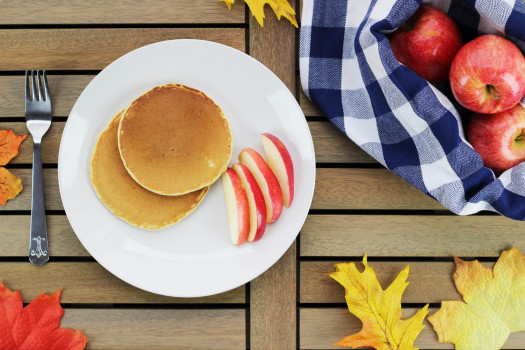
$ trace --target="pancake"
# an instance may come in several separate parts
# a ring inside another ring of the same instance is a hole
[[[120,154],[125,167],[135,181],[150,191],[165,195],[181,195],[208,186],[217,180],[226,169],[231,157],[232,149],[232,138],[228,123],[219,107],[202,92],[182,85],[170,84],[153,88],[132,102],[121,119],[118,136]]]
[[[119,154],[117,137],[118,127],[123,111],[121,111],[110,123],[106,129],[100,135],[93,153],[90,170],[92,183],[96,193],[100,199],[114,215],[135,226],[150,229],[157,229],[171,225],[179,221],[192,212],[203,199],[208,191],[207,187],[182,196],[164,196],[148,191],[135,182],[124,167]]]

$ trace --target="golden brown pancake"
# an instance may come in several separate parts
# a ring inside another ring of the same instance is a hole
[[[97,142],[91,161],[91,181],[100,200],[118,217],[135,226],[150,229],[157,229],[171,225],[179,221],[192,212],[200,203],[208,191],[208,187],[180,196],[164,196],[148,191],[135,182],[124,167],[119,154],[117,137],[118,127],[123,111],[121,111],[101,134]]]
[[[232,138],[228,123],[219,107],[202,92],[182,85],[170,84],[153,88],[132,102],[120,121],[118,137],[120,155],[127,170],[138,183],[151,191],[164,195],[180,195],[211,185],[225,171],[230,160],[232,151]]]

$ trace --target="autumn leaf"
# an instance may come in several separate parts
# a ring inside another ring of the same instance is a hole
[[[22,141],[26,139],[27,134],[18,136],[11,130],[0,130],[0,166],[6,165],[11,159],[18,155],[18,150],[20,145]]]
[[[402,270],[391,285],[384,292],[378,281],[375,272],[367,263],[367,256],[365,255],[363,261],[365,269],[360,273],[354,263],[345,263],[335,264],[336,272],[329,275],[345,287],[345,296],[349,311],[362,321],[363,327],[359,333],[347,337],[333,345],[345,346],[354,348],[359,347],[371,347],[377,350],[418,350],[412,346],[423,327],[422,323],[428,312],[428,304],[409,319],[402,320],[401,297],[408,284],[406,280],[409,272],[409,266]]]
[[[481,265],[477,260],[468,262],[455,257],[456,270],[453,276],[457,289],[463,297],[464,302],[460,301],[443,301],[440,310],[428,318],[439,338],[439,342],[450,342],[456,344],[456,350],[498,350],[504,345],[510,333],[525,330],[525,256],[516,247],[503,252],[492,270]]]
[[[14,292],[9,290],[0,282],[0,349],[35,350],[44,350],[51,349],[58,350],[65,349],[69,350],[84,349],[87,339],[79,330],[60,328],[60,321],[64,311],[59,302],[60,290],[51,295],[42,294],[24,308],[18,291]]]
[[[298,24],[295,15],[296,15],[295,11],[291,6],[287,0],[244,0],[249,7],[252,14],[263,28],[263,21],[265,17],[264,12],[264,8],[265,4],[269,4],[272,9],[275,13],[278,19],[280,20],[282,16],[286,18],[298,29]],[[231,6],[235,0],[218,0],[224,2],[231,11]]]
[[[10,172],[4,167],[0,167],[0,204],[5,205],[8,200],[13,199],[22,191],[23,187],[21,183],[21,179]]]

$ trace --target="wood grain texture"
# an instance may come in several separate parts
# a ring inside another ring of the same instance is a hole
[[[250,20],[249,24],[250,34],[250,55],[258,60],[275,73],[285,84],[291,92],[295,95],[296,88],[295,81],[296,77],[295,73],[296,65],[295,56],[296,58],[295,38],[296,32],[294,27],[283,17],[281,22],[277,20],[275,14],[271,11],[270,6],[265,6],[265,16],[264,27],[260,27],[254,17],[250,13]],[[294,0],[288,2],[294,7],[296,2]]]
[[[131,303],[172,304],[185,303],[245,303],[245,288],[242,286],[231,291],[213,296],[201,298],[174,298],[157,295],[136,288],[118,279],[96,262],[50,262],[41,267],[35,267],[27,262],[0,262],[0,277],[11,290],[20,290],[24,302],[29,302],[42,293],[52,293],[62,288],[61,303],[102,303],[106,304]],[[60,244],[49,240],[54,245]]]
[[[250,327],[250,346],[252,350],[289,349],[296,349],[296,250],[294,242],[283,257],[265,273],[250,283]],[[265,12],[266,18],[262,29],[251,15],[249,24],[250,32],[250,55],[257,59],[264,64],[278,76],[293,93],[295,93],[295,57],[296,53],[295,42],[295,28],[285,19],[277,21],[269,6],[265,6]],[[295,7],[295,1],[291,0],[291,6]]]
[[[83,90],[95,76],[93,75],[48,75],[48,80],[51,96],[53,111],[53,116],[68,116],[74,104]],[[19,76],[0,76],[0,113],[0,117],[21,117],[25,116],[24,108],[25,90],[25,77],[21,75]]]
[[[122,310],[108,309],[66,309],[61,323],[62,327],[82,330],[88,339],[87,349],[185,349],[245,349],[245,311],[232,309],[219,310],[152,310],[144,309],[140,310],[126,309]]]
[[[0,250],[0,257],[26,257],[28,253],[28,246],[30,222],[30,215],[5,215],[0,217],[0,235],[1,239]],[[46,215],[48,232],[50,256],[59,257],[69,256],[74,257],[84,257],[90,255],[84,248],[78,239],[70,225],[65,215]]]
[[[61,138],[65,123],[63,122],[54,122],[42,140],[42,159],[43,163],[57,163],[58,159],[58,152]],[[17,135],[28,134],[27,139],[23,141],[20,147],[18,156],[11,160],[10,164],[32,164],[33,140],[27,129],[25,122],[5,122],[0,124],[0,129],[12,129]]]
[[[385,169],[342,169],[322,168],[317,170],[317,179],[314,197],[312,205],[312,209],[445,209],[441,204],[427,196],[397,176]]]
[[[380,169],[354,169],[322,168],[317,170],[316,187],[312,207],[314,209],[445,209],[439,203],[428,197],[393,174],[386,170]],[[30,210],[31,169],[12,169],[13,174],[22,178],[24,189],[17,198],[8,202],[6,206],[0,207],[0,211],[7,210]],[[44,179],[46,202],[46,208],[53,210],[63,210],[58,188],[57,169],[44,169]]]
[[[324,114],[308,99],[304,93],[304,92],[301,86],[299,96],[299,100],[300,106],[305,116],[324,116]]]
[[[43,0],[39,1],[25,0],[5,0],[0,2],[0,24],[56,24],[145,23],[244,23],[245,18],[243,2],[237,2],[229,12],[226,5],[217,1],[201,0],[186,1],[182,0],[114,0],[109,2],[104,0],[93,0],[89,1],[77,0],[62,1],[58,0]]]
[[[296,245],[295,241],[285,254],[268,270],[257,278],[250,282],[250,333],[251,349],[295,349],[296,339]]]
[[[403,295],[402,303],[439,303],[444,300],[460,300],[461,298],[455,287],[452,277],[456,265],[452,262],[393,262],[373,261],[368,263],[375,271],[381,286],[385,289],[391,284],[399,273],[408,265],[410,266],[409,279],[409,284]],[[335,271],[334,264],[340,262],[353,262],[350,260],[345,261],[301,262],[300,267],[300,303],[345,303],[344,288],[327,274]],[[364,270],[360,259],[359,261],[355,261],[360,271]],[[482,263],[492,269],[493,263]]]
[[[132,50],[148,44],[164,40],[188,38],[208,40],[221,43],[244,51],[245,47],[244,28],[121,28],[74,29],[4,29],[0,31],[0,51],[2,55],[0,62],[0,70],[9,70],[43,69],[52,70],[93,70],[102,69],[117,58]]]
[[[503,250],[516,246],[525,252],[525,223],[498,216],[469,216],[465,217],[449,215],[443,216],[417,215],[398,216],[394,215],[309,215],[300,234],[302,256],[362,256],[366,253],[370,256],[424,256],[447,257],[457,256],[464,257],[498,257]]]
[[[50,87],[53,104],[53,114],[56,116],[67,116],[79,95],[87,85],[95,76],[93,75],[48,75],[48,79]],[[0,117],[15,117],[24,116],[24,76],[0,76],[0,106],[3,106],[0,110]],[[300,100],[303,111],[307,116],[318,116],[321,114],[310,113],[304,106],[305,97],[301,90]]]
[[[319,163],[372,163],[376,161],[365,153],[334,126],[330,123],[324,122],[308,122],[312,135],[315,147],[316,161]],[[59,146],[65,122],[54,122],[43,140],[43,163],[57,163]],[[10,162],[13,164],[28,164],[32,163],[32,140],[30,134],[27,140],[22,143],[19,155]],[[0,129],[11,129],[18,134],[23,134],[28,132],[25,122],[5,122],[0,124]]]
[[[503,250],[516,246],[525,251],[524,223],[497,216],[474,216],[468,217],[446,216],[347,215],[309,215],[301,232],[301,256],[339,256],[360,257],[366,253],[370,256],[384,257],[423,256],[450,257],[455,256],[466,257],[497,257]],[[50,255],[55,256],[89,256],[78,240],[65,215],[47,215],[47,221],[50,238]],[[0,247],[0,256],[26,256],[29,219],[29,215],[10,215],[1,217],[0,236],[2,240]]]
[[[309,127],[313,138],[316,159],[316,163],[377,163],[375,160],[360,148],[330,122],[308,122]]]
[[[22,191],[15,199],[8,201],[5,206],[0,206],[0,211],[19,210],[30,210],[31,206],[31,195],[32,169],[11,169],[7,166],[8,169],[15,175],[21,178],[23,187]],[[47,210],[64,210],[60,196],[58,184],[57,169],[43,169],[43,178],[45,202],[45,206]]]
[[[318,308],[306,309],[302,308],[300,311],[300,349],[342,349],[331,345],[347,336],[359,332],[362,326],[361,321],[356,317],[348,312],[347,308]],[[425,326],[415,343],[415,347],[422,350],[431,349],[454,349],[453,343],[439,343],[436,334],[428,321],[424,321]],[[525,332],[521,332],[511,334],[507,342],[502,349],[522,349],[525,342]],[[418,309],[414,308],[406,308],[403,313],[404,318],[409,317],[415,313]],[[435,313],[437,309],[430,308],[429,315]]]

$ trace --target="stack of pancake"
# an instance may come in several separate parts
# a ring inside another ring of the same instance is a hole
[[[208,97],[200,91],[179,84],[169,84],[153,88],[139,97],[110,121],[108,126],[101,134],[95,147],[91,162],[91,181],[100,200],[118,217],[135,226],[150,229],[157,229],[174,224],[190,214],[204,198],[210,185],[217,180],[226,169],[231,157],[232,149],[232,138],[228,123],[219,107]]]

